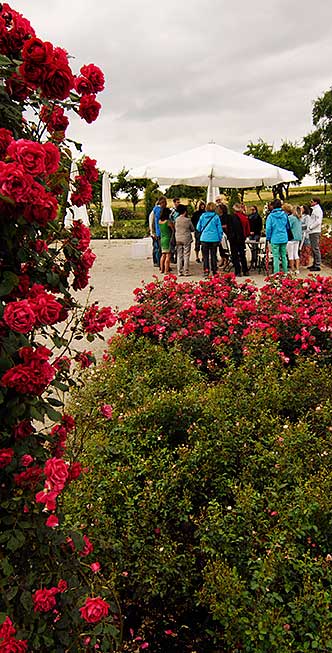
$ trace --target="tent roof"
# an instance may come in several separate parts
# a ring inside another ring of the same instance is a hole
[[[185,185],[201,186],[208,185],[226,187],[243,188],[263,185],[267,186],[285,182],[297,181],[296,176],[292,172],[246,155],[237,152],[213,143],[208,144],[174,155],[151,162],[145,165],[129,170],[129,177],[133,179],[138,178],[144,178],[157,179],[160,184]]]

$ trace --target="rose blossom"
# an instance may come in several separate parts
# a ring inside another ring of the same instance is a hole
[[[13,140],[9,146],[7,152],[8,156],[9,156],[23,166],[25,172],[33,176],[38,176],[45,173],[45,166],[46,152],[43,145],[37,142],[23,139],[16,140],[18,141]]]
[[[45,523],[47,527],[53,528],[58,526],[59,524],[59,520],[57,516],[55,515],[50,515],[47,519]]]
[[[0,639],[4,639],[4,640],[8,639],[14,635],[15,635],[16,631],[16,630],[13,626],[11,619],[7,616],[6,617],[4,621],[0,627]]]
[[[45,72],[44,78],[41,83],[42,92],[44,96],[50,99],[54,99],[63,100],[67,98],[74,85],[74,77],[68,63],[67,53],[61,48],[55,48],[53,52],[53,57]]]
[[[35,297],[31,302],[31,306],[32,306],[35,313],[35,317],[37,325],[50,325],[54,324],[59,320],[63,307],[55,298],[54,295],[49,294],[45,292],[42,292]]]
[[[40,118],[46,125],[49,132],[65,132],[69,124],[69,119],[65,116],[63,108],[58,106],[51,108],[45,105],[41,108]]]
[[[44,63],[49,63],[53,52],[53,45],[49,42],[43,42],[40,38],[33,37],[25,42],[22,51],[22,59],[26,61],[30,61],[37,64]]]
[[[54,221],[57,215],[58,204],[56,198],[52,194],[45,191],[41,185],[40,187],[41,191],[38,198],[30,204],[25,207],[24,212],[24,218],[30,223],[35,222],[41,226],[46,226],[48,222]]]
[[[110,606],[106,601],[99,597],[92,598],[88,597],[85,602],[85,603],[80,609],[81,615],[84,620],[89,623],[97,623],[107,616],[110,608]]]
[[[47,478],[47,482],[50,488],[58,493],[63,489],[68,479],[69,472],[68,470],[68,466],[63,460],[56,458],[51,458],[46,461],[44,468],[44,472]]]
[[[60,160],[60,153],[59,149],[53,142],[48,142],[43,145],[45,153],[46,158],[45,159],[45,166],[47,174],[51,174],[57,171],[59,166]]]
[[[83,95],[81,98],[78,112],[81,117],[86,120],[89,124],[93,122],[97,119],[101,107],[100,103],[96,101],[94,93],[90,95]]]
[[[14,450],[11,448],[2,448],[4,449],[0,449],[0,468],[4,468],[10,464],[14,456]]]
[[[13,429],[14,437],[18,440],[23,439],[31,435],[35,432],[34,428],[29,420],[30,419],[26,419],[21,421],[17,424],[15,426]]]
[[[33,327],[35,325],[36,319],[35,313],[27,300],[20,300],[15,302],[10,302],[5,308],[3,318],[8,327],[12,330],[21,333],[28,333]]]
[[[59,590],[55,587],[49,589],[40,589],[36,591],[32,594],[32,598],[34,603],[34,612],[47,612],[54,608],[56,604],[56,595]]]
[[[110,419],[112,418],[113,410],[112,406],[109,404],[104,404],[100,407],[100,411],[105,418]]]
[[[57,510],[56,509],[56,501],[58,493],[52,490],[48,491],[45,489],[36,494],[35,498],[37,503],[40,503],[45,505],[45,509],[51,511]]]
[[[93,545],[89,539],[88,536],[84,535],[83,534],[83,539],[85,544],[84,548],[79,553],[80,556],[85,557],[89,555],[93,552],[94,548]]]
[[[25,454],[21,456],[20,463],[22,466],[27,467],[32,463],[34,459],[31,455],[27,454]]]
[[[93,573],[98,573],[100,571],[101,567],[100,563],[97,561],[95,562],[90,564],[90,567]]]
[[[2,164],[0,171],[0,193],[6,197],[8,197],[16,202],[21,202],[25,203],[30,201],[30,193],[33,180],[32,176],[26,173],[22,165],[15,162],[12,163]]]
[[[13,140],[13,136],[11,132],[7,129],[3,128],[0,128],[0,158],[2,159],[5,157],[7,149],[10,144]]]

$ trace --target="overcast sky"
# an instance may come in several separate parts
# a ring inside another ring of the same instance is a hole
[[[103,106],[99,119],[90,125],[73,116],[69,136],[83,143],[85,153],[97,159],[98,167],[115,173],[123,166],[130,167],[212,141],[243,153],[248,142],[262,138],[278,147],[283,139],[298,140],[311,130],[312,102],[332,85],[332,0],[249,0],[106,0],[9,0],[9,4],[29,19],[39,37],[65,48],[73,58],[70,65],[76,73],[83,64],[94,63],[103,69],[106,79],[106,90],[98,96]]]

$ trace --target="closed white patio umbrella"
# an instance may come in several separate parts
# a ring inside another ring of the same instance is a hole
[[[102,178],[102,205],[101,226],[107,226],[108,236],[108,240],[110,240],[110,228],[114,223],[114,218],[112,208],[112,203],[111,188],[109,176],[107,172],[105,171]]]
[[[78,169],[76,162],[72,159],[70,174],[68,193],[67,200],[67,208],[64,223],[65,228],[71,228],[74,220],[80,221],[87,226],[91,225],[90,224],[89,219],[86,207],[86,205],[79,207],[72,205],[70,198],[71,194],[75,189],[74,183],[75,177],[79,174]]]
[[[248,188],[258,186],[270,186],[285,182],[293,182],[298,180],[292,172],[246,155],[237,152],[213,143],[208,144],[174,155],[154,161],[130,170],[128,174],[130,179],[143,178],[156,179],[162,185],[177,185],[208,186],[208,196],[212,194],[212,189],[216,187],[231,188]]]

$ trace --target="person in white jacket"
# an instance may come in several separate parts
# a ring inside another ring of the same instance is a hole
[[[307,233],[308,233],[313,255],[313,265],[308,268],[309,270],[314,271],[320,271],[321,259],[321,254],[319,245],[322,225],[323,215],[323,211],[321,206],[321,202],[319,197],[313,197],[311,201],[311,214],[309,218],[308,223]]]

